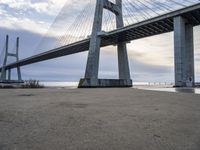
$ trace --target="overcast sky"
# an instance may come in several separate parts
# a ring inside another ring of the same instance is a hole
[[[18,35],[20,38],[20,58],[24,58],[35,54],[38,50],[36,49],[47,31],[64,5],[66,7],[64,22],[62,25],[68,26],[72,23],[75,16],[83,9],[85,1],[77,0],[0,0],[0,49],[2,49],[5,42],[5,35],[9,34],[11,39],[10,42],[10,46],[9,50],[12,51],[14,44],[14,40]],[[128,46],[129,61],[132,78],[135,81],[160,82],[174,82],[174,73],[173,38],[173,33],[168,33],[160,35],[133,41]],[[22,72],[23,79],[53,80],[68,81],[77,81],[84,76],[87,58],[87,52],[76,54],[39,63],[23,67]],[[99,78],[118,78],[117,63],[117,58],[116,47],[111,46],[101,49]],[[195,58],[196,80],[200,83],[200,41],[200,27],[195,27],[194,31],[195,43]],[[46,40],[52,41],[52,37],[46,37]],[[56,35],[59,31],[53,34]]]

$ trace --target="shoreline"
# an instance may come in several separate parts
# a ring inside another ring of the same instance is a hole
[[[182,87],[177,88],[172,86],[170,83],[170,85],[162,84],[153,84],[149,85],[133,85],[132,89],[135,89],[149,91],[165,92],[172,93],[187,93],[200,94],[200,87]],[[4,84],[5,87],[2,87],[2,84],[0,84],[0,89],[30,89],[28,90],[35,89],[67,89],[78,89],[78,87],[73,85],[69,86],[43,86],[35,88],[23,87],[19,84]],[[121,89],[119,88],[104,88],[107,89]],[[103,88],[96,88],[99,89],[105,89]],[[128,87],[127,89],[129,89]]]

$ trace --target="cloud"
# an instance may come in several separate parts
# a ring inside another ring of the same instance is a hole
[[[66,0],[59,0],[59,4],[57,1],[53,0],[39,0],[41,1],[33,0],[1,0],[1,5],[6,5],[10,8],[14,10],[19,11],[26,12],[32,10],[33,12],[33,10],[38,13],[52,15],[56,15],[63,5],[65,4]]]
[[[23,29],[42,34],[44,34],[50,26],[59,13],[65,13],[58,16],[64,15],[65,19],[62,18],[63,22],[65,21],[65,25],[64,23],[62,27],[67,26],[73,19],[74,15],[78,15],[76,14],[85,6],[84,3],[88,0],[80,2],[77,0],[59,0],[59,2],[55,0],[5,0],[1,0],[0,7],[0,11],[1,17],[0,15],[1,22],[0,27],[4,27],[6,28],[19,30],[17,29]],[[70,17],[72,17],[71,19],[70,21]],[[60,24],[62,25],[62,21]],[[57,28],[60,29],[62,28]]]

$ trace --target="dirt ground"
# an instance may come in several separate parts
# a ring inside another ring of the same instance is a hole
[[[44,89],[0,89],[0,150],[200,150],[200,95],[181,93],[160,92],[140,90],[130,88],[114,89],[78,89],[46,88]]]

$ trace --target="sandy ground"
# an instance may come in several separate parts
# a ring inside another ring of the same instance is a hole
[[[37,89],[33,90],[17,89],[0,89],[0,150],[200,150],[200,95],[181,93],[156,92],[133,89],[60,89],[52,88],[54,89]]]

